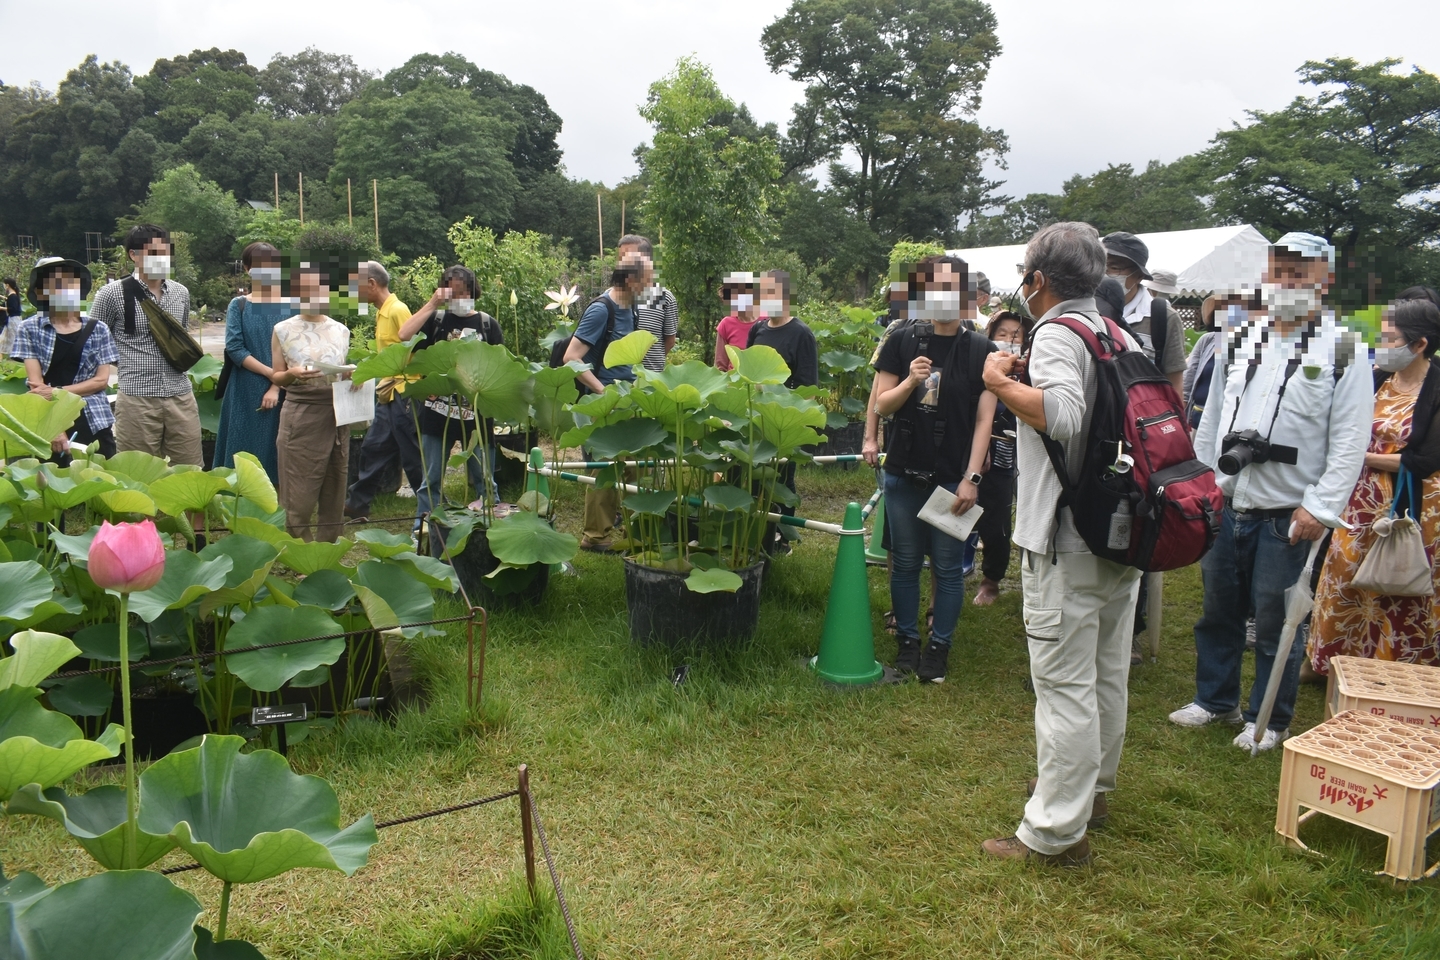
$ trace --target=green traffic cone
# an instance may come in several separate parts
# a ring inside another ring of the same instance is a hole
[[[888,559],[888,552],[882,546],[885,521],[885,501],[882,495],[873,512],[875,521],[865,549],[865,557],[867,561],[884,565]]]
[[[883,676],[883,666],[875,660],[867,572],[861,534],[840,534],[835,566],[818,655],[810,663],[820,678],[834,684],[859,685],[873,683]],[[853,502],[847,506],[843,530],[863,530],[860,505]]]

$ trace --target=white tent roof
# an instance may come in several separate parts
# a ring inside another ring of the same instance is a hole
[[[1251,225],[1233,226],[1138,234],[1150,250],[1148,268],[1152,271],[1157,268],[1172,270],[1178,274],[1181,296],[1205,296],[1217,290],[1255,289],[1266,264],[1269,241]],[[993,295],[1008,295],[1019,286],[1023,265],[1025,244],[947,251],[965,260],[970,267],[984,272],[991,281]]]

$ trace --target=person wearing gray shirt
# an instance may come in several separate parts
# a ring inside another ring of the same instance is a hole
[[[1082,465],[1098,381],[1097,366],[1080,336],[1051,320],[1061,316],[1076,318],[1098,331],[1106,329],[1092,295],[1105,274],[1105,252],[1096,229],[1085,223],[1061,222],[1040,229],[1027,244],[1021,292],[1030,311],[1039,316],[1025,359],[1003,351],[988,355],[985,386],[1017,416],[1018,502],[1013,542],[1021,548],[1022,607],[1036,698],[1037,777],[1015,836],[984,841],[984,853],[1006,859],[1032,859],[1058,866],[1079,866],[1091,859],[1087,831],[1102,824],[1108,813],[1108,793],[1114,790],[1125,732],[1132,623],[1141,571],[1093,555],[1077,531],[1069,508],[1056,512],[1063,488],[1044,447],[1042,432],[1060,443],[1073,480]],[[1122,331],[1125,348],[1138,351],[1140,344]]]

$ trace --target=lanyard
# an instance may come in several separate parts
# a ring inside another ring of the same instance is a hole
[[[1284,394],[1292,377],[1302,364],[1299,358],[1293,358],[1288,361],[1283,379],[1276,399],[1271,418],[1265,437],[1268,442],[1273,432],[1274,426],[1277,420]],[[1226,433],[1233,434],[1239,410],[1249,386],[1259,368],[1258,362],[1248,364],[1245,376],[1245,382],[1234,409],[1231,422]]]

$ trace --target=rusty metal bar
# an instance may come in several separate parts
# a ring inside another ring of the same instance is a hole
[[[531,803],[532,799],[530,791],[527,764],[521,764],[518,769],[518,790],[527,887],[532,904],[535,900],[535,858]]]

